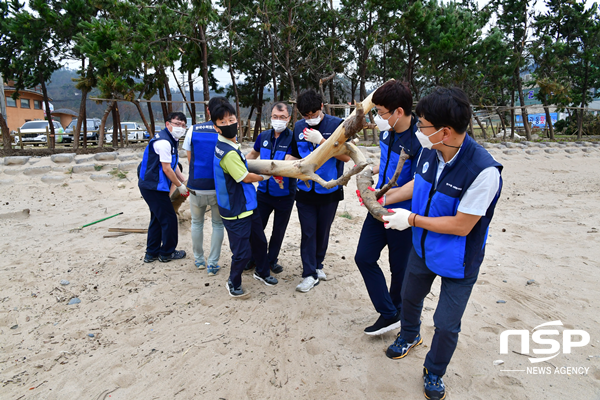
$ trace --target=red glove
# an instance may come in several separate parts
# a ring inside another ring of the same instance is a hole
[[[279,176],[273,176],[273,179],[279,184],[283,183],[283,177]]]
[[[361,206],[364,206],[364,202],[360,194],[360,192],[358,189],[356,192]],[[383,205],[383,197],[377,200],[380,205]],[[377,191],[374,189],[375,188],[369,187],[367,189],[373,192]]]

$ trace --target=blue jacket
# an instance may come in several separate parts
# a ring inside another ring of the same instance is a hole
[[[424,149],[418,161],[414,184],[412,203],[412,211],[417,214],[432,217],[455,216],[462,198],[464,194],[479,174],[486,168],[494,166],[501,172],[503,167],[484,149],[465,133],[466,137],[456,158],[446,165],[436,186],[434,185],[438,163],[437,151]],[[431,271],[443,277],[463,279],[476,273],[483,260],[489,225],[502,188],[502,180],[500,180],[500,186],[494,199],[485,213],[467,236],[459,236],[428,231],[421,228],[413,227],[413,245],[418,256],[422,258]]]
[[[294,128],[294,139],[297,143],[298,150],[301,158],[305,158],[318,146],[304,139],[303,130],[306,128],[312,129],[317,128],[326,140],[344,120],[340,118],[326,114],[318,127],[312,127],[308,125],[304,119],[297,122]],[[326,181],[334,180],[340,177],[343,172],[343,162],[332,157],[322,165],[316,172],[320,177]],[[317,183],[310,181],[298,183],[298,189],[305,192],[310,192],[313,186],[317,194],[325,194],[332,193],[339,189],[339,185],[330,189],[326,189]]]
[[[411,120],[411,125],[406,131],[399,133],[394,132],[393,130],[380,132],[380,147],[381,151],[380,156],[379,173],[378,182],[376,188],[379,189],[385,184],[389,182],[394,174],[398,163],[402,148],[409,157],[405,162],[401,173],[397,181],[398,188],[412,180],[414,176],[416,164],[416,159],[421,151],[421,144],[414,134],[417,130],[416,124],[419,119],[413,114]],[[409,210],[411,209],[411,200],[401,202],[387,205],[386,208],[403,208]]]
[[[140,166],[139,175],[138,186],[145,189],[170,192],[171,180],[164,174],[159,157],[154,150],[154,144],[160,140],[167,140],[171,145],[171,151],[172,157],[171,162],[171,166],[174,171],[178,164],[178,143],[171,135],[167,128],[165,128],[157,134],[150,141],[144,152],[143,158]]]
[[[244,162],[247,169],[247,161],[242,153],[228,144],[217,140],[213,159],[214,177],[217,195],[217,199],[220,215],[227,218],[236,217],[246,211],[254,210],[257,206],[257,200],[256,191],[252,183],[237,182],[228,174],[226,174],[220,165],[221,160],[225,157],[226,154],[232,151],[236,152]]]
[[[259,152],[261,160],[284,160],[292,142],[293,134],[287,127],[276,140],[273,129],[261,132],[255,143],[254,150]],[[258,185],[258,190],[263,193],[276,197],[281,197],[295,194],[297,185],[297,179],[284,177],[283,180],[283,188],[282,190],[273,178],[266,181],[260,181]]]
[[[191,144],[191,155],[189,171],[189,178],[186,186],[194,190],[215,190],[213,163],[215,146],[217,142],[218,134],[215,129],[213,122],[209,121],[203,123],[194,125],[190,142]]]

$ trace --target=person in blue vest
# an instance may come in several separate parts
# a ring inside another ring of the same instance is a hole
[[[385,229],[384,223],[375,218],[368,212],[361,233],[355,257],[355,261],[363,277],[369,296],[376,310],[380,315],[374,324],[364,329],[366,335],[379,335],[400,327],[401,291],[408,258],[412,246],[411,237],[412,233],[410,228],[403,231]],[[377,109],[376,123],[380,131],[380,163],[373,168],[373,173],[378,175],[377,189],[388,183],[396,170],[402,149],[409,157],[404,163],[401,174],[396,183],[400,187],[413,179],[416,157],[420,154],[421,146],[415,135],[418,118],[412,112],[412,95],[407,85],[396,80],[387,82],[373,93],[373,102]],[[387,245],[389,253],[388,257],[391,275],[389,292],[384,274],[378,264],[381,252]],[[402,208],[410,211],[411,200],[391,204],[385,195],[379,200],[381,204],[389,209]]]
[[[213,162],[214,152],[218,135],[211,120],[191,126],[186,134],[182,148],[186,150],[189,166],[189,178],[187,182],[187,186],[190,193],[191,230],[193,250],[195,265],[200,270],[206,268],[209,276],[216,275],[220,268],[218,264],[224,235],[224,227],[218,208],[214,179]],[[203,239],[204,216],[209,205],[211,210],[212,230],[210,252],[206,261],[204,254]],[[211,111],[221,104],[228,103],[227,98],[218,96],[210,99],[208,105],[208,117],[210,118]]]
[[[422,343],[420,332],[420,319],[424,300],[437,276],[441,276],[441,291],[433,319],[435,331],[423,368],[424,392],[426,399],[444,399],[446,388],[442,378],[456,348],[463,314],[483,261],[488,231],[502,187],[501,172],[503,167],[488,152],[466,133],[471,116],[471,107],[467,95],[459,88],[439,88],[417,103],[416,113],[419,117],[417,137],[424,148],[417,162],[415,178],[404,186],[394,190],[387,196],[389,202],[405,201],[412,198],[412,212],[402,208],[396,209],[394,214],[383,217],[387,228],[405,230],[412,226],[413,249],[410,254],[402,291],[401,330],[393,344],[385,351],[388,358],[403,359],[412,348]]]
[[[218,208],[228,235],[232,257],[230,274],[227,284],[228,293],[233,297],[240,297],[246,294],[241,286],[242,280],[242,273],[248,261],[252,258],[256,261],[256,268],[253,274],[254,279],[261,281],[268,286],[272,286],[278,283],[277,279],[270,275],[267,254],[267,243],[259,213],[255,211],[257,207],[256,190],[252,182],[266,181],[270,177],[249,172],[246,158],[241,152],[241,146],[236,139],[238,127],[235,109],[231,104],[227,103],[221,105],[211,112],[211,118],[219,135],[214,152],[213,165]]]
[[[259,182],[257,196],[258,208],[264,229],[266,228],[270,215],[274,212],[273,228],[268,247],[268,257],[270,268],[273,273],[281,273],[283,268],[278,262],[278,257],[286,230],[291,214],[296,194],[296,179],[274,176],[266,181]],[[291,154],[291,146],[293,135],[291,131],[287,126],[290,120],[289,108],[285,103],[279,102],[272,105],[271,116],[272,129],[261,132],[254,144],[254,148],[245,156],[249,159],[276,160],[284,160],[287,154]],[[255,261],[252,260],[250,268]]]
[[[296,203],[301,229],[301,258],[303,267],[302,280],[295,290],[305,293],[309,291],[322,280],[326,280],[327,276],[323,271],[323,263],[328,245],[330,229],[336,213],[339,202],[344,199],[343,186],[336,186],[328,190],[312,181],[297,183]],[[298,96],[297,107],[303,118],[295,124],[293,133],[292,152],[286,159],[300,159],[306,157],[328,138],[342,122],[341,118],[329,115],[323,113],[323,98],[313,90],[307,90]],[[350,161],[350,157],[344,155],[329,159],[315,172],[326,181],[335,180],[342,175],[345,161]]]
[[[147,244],[144,262],[148,263],[157,260],[164,262],[185,258],[186,254],[184,250],[176,250],[178,239],[178,223],[176,214],[170,200],[169,192],[172,184],[176,185],[176,190],[183,196],[189,196],[187,188],[183,183],[185,178],[178,167],[178,141],[186,132],[186,116],[180,112],[174,112],[167,116],[166,127],[152,138],[145,150],[139,169],[138,187],[151,212],[151,218],[147,235]]]

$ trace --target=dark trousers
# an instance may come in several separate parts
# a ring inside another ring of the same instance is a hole
[[[441,376],[445,374],[448,365],[456,348],[461,325],[461,320],[473,287],[478,277],[478,272],[469,277],[462,279],[457,279],[442,277],[441,290],[436,310],[433,318],[435,330],[430,349],[424,363],[424,367],[434,374]],[[420,318],[423,306],[423,301],[429,292],[433,281],[438,275],[429,270],[422,259],[416,253],[413,248],[409,258],[402,291],[401,330],[401,337],[409,342],[413,341],[420,331]]]
[[[385,228],[383,222],[378,221],[369,212],[363,225],[355,257],[355,261],[361,273],[371,300],[377,312],[387,319],[393,318],[401,308],[402,299],[401,292],[408,259],[412,246],[412,232],[410,228],[402,231]],[[381,252],[388,245],[391,276],[390,286],[388,290],[384,274],[378,264]]]
[[[147,245],[146,252],[153,256],[161,255],[165,256],[170,255],[174,252],[178,242],[178,224],[177,217],[170,199],[168,192],[139,188],[143,198],[149,206],[151,217],[147,235]]]
[[[291,195],[282,197],[275,197],[258,191],[257,199],[258,203],[258,208],[262,222],[263,230],[266,228],[270,215],[274,212],[274,216],[272,233],[268,245],[268,260],[270,265],[274,264],[278,261],[278,257],[291,214],[294,203],[295,193]]]
[[[312,275],[316,280],[318,276],[316,270],[323,268],[323,262],[327,250],[330,230],[339,203],[338,201],[326,204],[308,204],[296,202],[296,206],[301,227],[301,258],[303,266],[303,279]]]
[[[226,229],[232,254],[232,260],[229,278],[236,289],[241,285],[242,280],[241,276],[245,266],[252,257],[256,263],[256,273],[264,278],[270,275],[270,271],[267,259],[267,243],[259,214],[255,211],[249,216],[244,218],[232,220],[223,219],[223,223]]]

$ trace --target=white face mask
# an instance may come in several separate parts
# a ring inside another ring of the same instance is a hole
[[[443,140],[437,143],[432,143],[430,139],[429,138],[434,135],[436,134],[444,128],[440,128],[440,129],[430,135],[426,135],[422,133],[420,129],[418,129],[415,133],[416,136],[420,143],[423,148],[432,149],[433,146],[438,144],[443,143]]]
[[[179,140],[185,134],[186,130],[186,128],[173,126],[172,129],[171,134],[175,140]]]
[[[305,119],[306,123],[310,126],[314,126],[318,125],[321,121],[321,115],[318,116],[318,117],[310,119]]]
[[[271,124],[273,128],[276,132],[281,132],[285,130],[287,126],[287,121],[281,120],[276,120],[272,119],[271,122]]]
[[[383,132],[384,131],[388,131],[392,129],[392,128],[389,124],[388,120],[382,118],[381,116],[377,115],[376,115],[374,119],[374,121],[376,124],[379,130]]]

